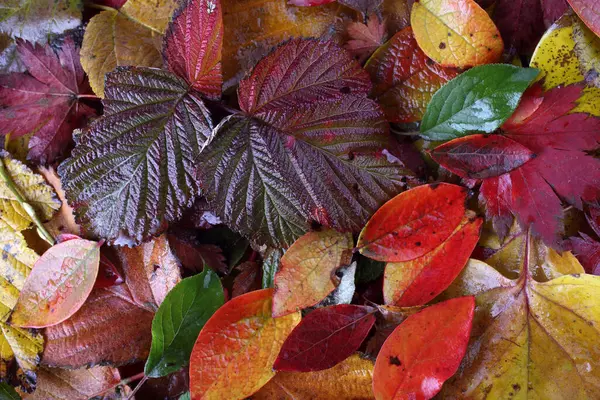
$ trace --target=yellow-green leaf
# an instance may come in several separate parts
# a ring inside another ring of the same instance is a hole
[[[159,33],[164,33],[171,19],[171,17],[178,4],[177,0],[128,0],[119,10],[146,27]]]

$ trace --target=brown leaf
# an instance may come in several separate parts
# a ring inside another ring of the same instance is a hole
[[[183,267],[193,271],[199,272],[203,270],[205,265],[219,273],[226,274],[230,271],[225,258],[222,252],[221,248],[215,245],[207,244],[200,244],[193,238],[188,238],[183,235],[169,233],[168,236],[169,243],[174,253],[180,261]]]
[[[232,298],[254,290],[261,289],[261,269],[258,263],[251,261],[246,261],[235,268],[238,272],[237,276],[234,279],[232,290]]]
[[[359,22],[352,22],[347,25],[346,32],[348,39],[344,46],[345,48],[361,62],[365,61],[376,50],[385,42],[385,28],[382,22],[374,15],[372,15],[366,24]]]
[[[44,224],[45,228],[55,237],[65,233],[77,235],[81,235],[81,228],[75,221],[72,208],[67,203],[60,179],[52,166],[47,167],[41,166],[38,171],[54,189],[58,197],[61,202],[61,206],[58,212],[53,216],[51,220]]]

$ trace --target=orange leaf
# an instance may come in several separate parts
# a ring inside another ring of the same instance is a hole
[[[211,317],[203,328],[194,346],[190,360],[190,391],[192,400],[207,399],[243,399],[255,393],[275,375],[272,367],[284,341],[301,319],[299,312],[278,318],[271,318],[272,299],[273,289],[265,289],[248,293],[232,299],[223,306]]]
[[[421,0],[414,3],[411,15],[411,24],[417,41],[422,50],[432,59],[445,66],[463,68],[495,62],[499,60],[502,54],[504,46],[499,31],[487,13],[473,0]]]
[[[295,241],[282,258],[280,268],[274,278],[273,317],[285,315],[316,304],[323,299],[336,288],[339,283],[335,274],[336,270],[342,266],[350,264],[353,242],[351,233],[339,233],[334,230],[329,229],[318,232],[309,232]]]
[[[393,304],[404,307],[424,305],[446,289],[460,273],[466,264],[479,238],[480,230],[483,220],[479,218],[466,216],[452,234],[441,244],[435,249],[419,258],[404,262],[387,264],[384,275],[383,293],[386,304]]]
[[[11,323],[16,326],[23,327],[40,328],[58,324],[73,315],[83,304],[92,290],[99,270],[100,246],[97,242],[77,238],[63,242],[53,246],[38,259],[25,283],[12,316]]]

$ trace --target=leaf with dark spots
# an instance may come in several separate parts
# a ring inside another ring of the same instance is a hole
[[[51,163],[58,159],[72,142],[72,129],[81,127],[87,119],[95,114],[95,110],[82,102],[82,96],[93,94],[79,61],[79,49],[75,44],[71,36],[67,36],[60,47],[56,50],[49,44],[44,46],[31,44],[22,40],[17,40],[17,51],[21,61],[29,73],[12,73],[0,76],[0,134],[18,137],[34,132],[29,142],[28,158],[37,163]]]
[[[241,82],[238,90],[239,104],[243,112],[229,116],[217,127],[199,160],[200,173],[205,191],[211,205],[226,224],[258,243],[287,247],[315,223],[340,230],[357,232],[375,209],[405,186],[401,178],[409,174],[400,164],[388,161],[382,152],[390,144],[387,126],[376,104],[365,97],[371,87],[368,76],[346,51],[329,42],[303,39],[286,42],[258,63],[251,75]]]
[[[359,347],[369,332],[375,321],[374,313],[375,309],[363,306],[342,304],[317,309],[308,314],[292,332],[285,341],[274,365],[274,370],[307,372],[331,368],[353,354]]]
[[[437,147],[431,152],[432,158],[441,165],[462,178],[475,179],[483,179],[501,175],[512,171],[535,157],[535,153],[519,143],[502,135],[470,135],[462,138],[458,138]]]

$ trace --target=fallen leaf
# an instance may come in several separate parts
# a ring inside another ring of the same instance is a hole
[[[473,319],[475,304],[475,297],[469,296],[450,300],[433,305],[409,317],[396,328],[386,341],[378,355],[373,374],[373,389],[376,399],[431,399],[441,390],[442,384],[456,372],[466,352]]]
[[[56,160],[71,143],[73,129],[82,126],[87,119],[96,114],[94,110],[81,101],[91,91],[79,62],[79,51],[71,36],[67,36],[58,50],[54,50],[49,44],[45,46],[36,45],[17,39],[17,50],[22,61],[30,74],[14,73],[0,76],[0,103],[3,107],[0,111],[1,135],[11,134],[13,138],[36,131],[29,141],[28,159],[40,164],[51,163]]]
[[[278,318],[271,318],[271,303],[272,289],[265,289],[248,293],[230,300],[211,317],[202,330],[194,346],[190,360],[190,389],[192,398],[245,398],[255,393],[275,375],[272,366],[286,337],[300,321],[301,317],[299,312]]]
[[[382,206],[373,216],[366,225],[360,235],[356,246],[363,255],[376,260],[394,262],[410,261],[428,253],[445,241],[454,231],[461,221],[465,213],[466,189],[458,186],[445,183],[438,183],[427,185],[422,185],[400,194]]]
[[[497,62],[501,57],[504,47],[500,33],[486,12],[473,0],[421,0],[414,3],[411,13],[411,24],[417,42],[426,55],[443,66],[463,68]]]
[[[54,368],[47,368],[41,367],[38,373],[38,385],[35,392],[24,397],[24,400],[87,400],[97,394],[107,390],[118,384],[121,379],[118,369],[108,367],[95,367],[88,369],[69,370]],[[113,390],[106,392],[101,399],[118,399],[116,392]]]
[[[286,42],[260,61],[251,74],[240,83],[237,95],[242,112],[231,115],[222,121],[205,147],[199,160],[200,175],[209,203],[224,223],[257,243],[285,248],[316,223],[342,231],[357,231],[377,207],[404,187],[403,177],[412,174],[397,163],[390,161],[380,153],[390,144],[386,124],[376,104],[366,97],[370,87],[368,76],[348,53],[331,42],[308,39],[297,39]],[[303,71],[299,80],[290,80],[288,74]]]
[[[334,290],[339,282],[336,282],[335,273],[340,267],[350,264],[353,241],[351,235],[339,233],[333,230],[324,230],[319,232],[309,232],[297,240],[286,252],[281,259],[280,267],[274,277],[273,316],[278,317],[292,313],[316,304]]]
[[[144,370],[145,376],[154,378],[165,376],[178,370],[188,363],[196,339],[202,328],[215,311],[223,305],[224,301],[223,289],[218,276],[209,269],[199,274],[185,279],[170,291],[156,313],[152,325],[152,345]]]
[[[238,272],[234,279],[231,294],[232,299],[248,292],[261,289],[262,285],[261,267],[256,261],[247,261],[242,263],[235,268]]]
[[[600,242],[588,235],[580,231],[580,237],[572,237],[569,239],[570,245],[575,255],[584,267],[586,272],[595,275],[600,275]]]
[[[76,28],[81,22],[81,2],[68,0],[4,0],[2,7],[2,13],[0,13],[0,32],[4,32],[14,37],[18,37],[28,41],[45,43],[51,34],[58,34],[70,29]]]
[[[22,64],[18,55],[16,51],[16,45],[13,39],[8,35],[4,33],[0,33],[0,73],[4,74],[12,72],[24,72],[25,68]]]
[[[342,400],[369,400],[373,398],[372,388],[373,362],[355,354],[330,369],[319,371],[302,373],[296,372],[279,372],[258,392],[252,398],[256,400],[308,399],[315,400],[329,400],[333,399]]]
[[[100,97],[104,97],[104,86],[105,74],[111,72],[118,66],[129,66],[127,65],[154,67],[162,67],[161,44],[161,36],[143,25],[138,23],[122,13],[115,10],[107,10],[95,15],[89,22],[86,28],[81,49],[81,64],[84,70],[88,75],[92,89]]]
[[[285,253],[282,249],[274,248],[269,248],[265,253],[263,257],[262,272],[262,288],[264,289],[273,287],[274,283],[274,279],[275,275],[280,268],[281,264],[281,259]]]
[[[374,51],[378,49],[384,42],[385,34],[385,27],[375,15],[371,15],[366,24],[359,22],[352,22],[347,25],[346,30],[346,34],[348,38],[344,46],[359,62],[363,62],[372,55]]]
[[[225,257],[220,247],[210,244],[200,244],[193,238],[182,235],[168,233],[168,238],[169,244],[174,253],[181,262],[182,266],[190,270],[198,272],[203,270],[205,266],[223,274],[227,274],[229,270]]]
[[[401,307],[386,305],[382,305],[377,307],[379,312],[375,314],[376,318],[376,321],[373,335],[371,335],[366,343],[365,353],[375,360],[384,343],[394,330],[407,318],[425,308],[425,306],[409,307]]]
[[[375,309],[369,307],[346,304],[342,304],[317,309],[309,313],[291,333],[285,341],[273,367],[276,371],[296,371],[301,372],[318,371],[334,367],[352,355],[360,346],[369,332],[375,321],[374,313]]]
[[[297,6],[319,6],[330,3],[331,3],[337,0],[288,0],[288,3]]]
[[[13,387],[8,384],[4,382],[0,382],[0,397],[4,400],[21,400],[20,396]]]
[[[37,260],[22,289],[10,320],[11,324],[18,327],[41,328],[57,324],[71,317],[83,304],[93,289],[98,274],[101,243],[78,238],[58,243],[53,246]]]
[[[356,11],[361,13],[364,18],[371,14],[378,12],[383,4],[383,0],[337,0],[339,4],[344,5]]]
[[[384,299],[385,303],[406,307],[426,304],[446,289],[459,274],[468,261],[479,238],[480,230],[483,220],[473,215],[467,215],[455,229],[453,233],[439,246],[426,254],[413,260],[397,263],[388,263],[385,268],[383,290]],[[408,237],[407,242],[412,238]]]
[[[173,13],[177,7],[178,3],[176,0],[128,0],[119,10],[139,23],[160,34],[165,33],[166,30],[171,20]],[[183,3],[185,7],[188,7],[192,0],[186,3]]]
[[[382,15],[385,15],[386,20],[385,23],[387,30],[390,34],[394,34],[410,25],[410,13],[415,0],[384,0],[382,6]]]
[[[457,77],[444,86],[434,94],[427,108],[420,127],[421,136],[429,140],[449,140],[475,132],[482,132],[491,133],[501,126],[513,113],[517,107],[523,93],[538,74],[538,70],[530,68],[524,68],[503,64],[492,64],[473,68]]]
[[[100,262],[99,267],[98,276],[95,283],[94,288],[106,288],[124,283],[124,280],[119,272],[116,267],[108,257],[101,252],[100,257]]]
[[[43,166],[38,168],[39,173],[45,178],[47,183],[51,185],[61,203],[60,208],[49,221],[44,224],[44,227],[55,237],[66,233],[76,235],[81,235],[81,228],[75,221],[73,210],[66,201],[65,194],[58,176],[53,167],[45,167]]]
[[[385,267],[385,263],[380,261],[373,260],[364,256],[360,255],[358,259],[356,278],[357,284],[363,284],[371,282],[379,278],[383,274]]]
[[[453,68],[446,68],[439,65],[427,57],[418,46],[411,27],[407,27],[397,33],[388,41],[378,49],[368,61],[365,68],[374,83],[372,94],[382,108],[389,122],[413,122],[421,120],[434,93],[446,83],[458,75],[458,71]]]
[[[568,0],[570,5],[573,9],[591,30],[598,36],[600,36],[600,4],[593,0]]]

